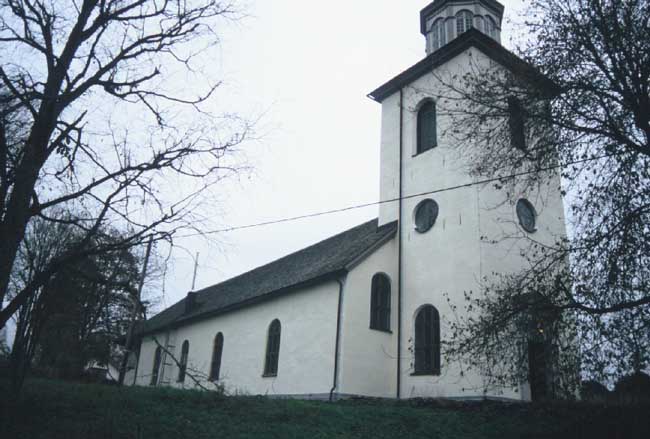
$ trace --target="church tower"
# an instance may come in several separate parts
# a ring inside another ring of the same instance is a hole
[[[501,39],[501,25],[504,9],[503,5],[493,0],[467,0],[463,1],[447,0],[436,0],[423,9],[420,14],[420,24],[421,32],[426,38],[426,51],[427,55],[442,47],[471,28],[477,29],[500,43]]]
[[[552,176],[545,190],[533,192],[513,185],[502,189],[480,184],[468,172],[468,158],[460,153],[454,139],[447,134],[458,128],[437,101],[444,91],[439,74],[462,76],[474,62],[513,69],[512,59],[519,59],[500,45],[504,6],[494,0],[435,0],[420,12],[420,30],[426,39],[426,57],[368,95],[382,105],[380,160],[380,200],[398,200],[380,204],[379,225],[398,220],[399,251],[397,258],[396,302],[394,306],[398,314],[397,341],[397,397],[476,397],[485,396],[531,399],[531,386],[526,382],[514,388],[495,388],[479,370],[469,370],[461,363],[446,364],[444,358],[445,341],[451,337],[449,322],[465,310],[465,292],[480,292],[482,282],[494,274],[516,273],[526,267],[525,253],[532,242],[552,243],[566,235],[559,176]]]

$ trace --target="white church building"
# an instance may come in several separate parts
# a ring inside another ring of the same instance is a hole
[[[509,69],[525,63],[500,45],[503,6],[495,0],[435,0],[421,11],[421,32],[426,38],[426,57],[368,95],[382,106],[380,159],[380,200],[396,200],[379,204],[378,217],[292,254],[203,290],[187,293],[187,297],[145,322],[140,332],[139,358],[128,379],[136,384],[193,388],[196,384],[187,374],[222,385],[230,393],[323,398],[358,396],[393,398],[428,397],[463,398],[483,397],[531,399],[530,385],[525,382],[514,388],[490,388],[485,377],[459,363],[445,361],[445,340],[449,340],[453,304],[464,313],[464,292],[479,291],[480,280],[494,273],[513,273],[524,267],[525,259],[521,254],[532,241],[553,242],[566,233],[558,176],[546,192],[520,192],[476,184],[449,191],[432,192],[437,189],[464,185],[473,181],[464,158],[445,134],[451,120],[435,108],[441,85],[435,72],[464,72],[470,63],[482,60]],[[512,239],[494,244],[490,238],[507,233]]]

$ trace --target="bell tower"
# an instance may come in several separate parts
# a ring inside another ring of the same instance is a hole
[[[484,371],[468,368],[462,359],[445,360],[445,343],[454,337],[449,321],[469,315],[466,296],[469,291],[480,295],[486,285],[504,275],[518,274],[530,266],[526,256],[534,253],[534,245],[551,245],[566,236],[559,175],[549,174],[547,184],[532,189],[511,179],[504,188],[481,183],[470,173],[473,157],[464,153],[482,145],[465,145],[462,151],[454,134],[465,129],[448,109],[449,88],[443,82],[446,78],[463,77],[478,66],[518,73],[528,65],[500,44],[504,6],[495,0],[435,0],[422,9],[420,16],[420,31],[426,38],[426,57],[369,93],[369,97],[382,105],[380,156],[380,198],[379,225],[398,221],[398,245],[396,257],[398,296],[395,306],[398,310],[396,372],[396,397],[500,397],[530,400],[532,389],[526,382],[518,386],[496,386]]]
[[[426,37],[426,54],[429,55],[447,44],[471,28],[475,28],[500,43],[502,21],[504,9],[503,5],[493,0],[436,0],[420,11],[420,25],[421,33]]]

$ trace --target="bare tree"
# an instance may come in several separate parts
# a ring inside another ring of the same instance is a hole
[[[0,0],[0,193],[0,302],[7,298],[14,264],[28,225],[36,217],[69,225],[84,232],[84,239],[55,258],[9,299],[9,304],[0,311],[0,328],[62,266],[86,256],[140,244],[149,239],[170,241],[179,230],[199,231],[205,220],[199,209],[209,189],[239,166],[230,158],[250,131],[250,123],[235,115],[212,115],[203,108],[220,83],[213,79],[203,77],[204,90],[197,94],[186,82],[175,88],[172,80],[179,71],[198,78],[193,61],[217,42],[216,29],[221,20],[237,19],[240,15],[230,1],[209,0]],[[98,232],[107,226],[123,231],[119,240],[103,240]],[[64,219],[53,217],[54,208],[77,213]],[[112,105],[115,112],[101,112]]]
[[[559,237],[555,243],[540,243],[531,238],[528,269],[484,283],[481,294],[469,294],[471,317],[456,321],[449,354],[469,358],[475,367],[491,368],[510,355],[514,368],[493,372],[501,381],[520,382],[525,376],[529,353],[512,340],[540,335],[537,316],[545,315],[547,334],[555,333],[556,346],[550,348],[557,355],[570,351],[557,334],[567,334],[578,343],[583,372],[606,380],[650,366],[650,228],[650,14],[650,4],[641,0],[541,0],[532,2],[524,22],[529,38],[516,50],[525,63],[512,59],[510,70],[474,61],[464,76],[439,75],[444,86],[439,98],[453,119],[454,135],[460,148],[472,158],[471,172],[478,177],[504,176],[497,186],[514,182],[524,189],[538,189],[548,182],[549,173],[561,174],[561,189],[568,207],[570,240]],[[564,363],[575,368],[575,355]]]

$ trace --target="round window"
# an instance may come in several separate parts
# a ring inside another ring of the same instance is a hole
[[[528,200],[524,199],[518,199],[516,206],[516,211],[518,219],[520,224],[524,230],[531,233],[536,231],[536,214],[535,210],[533,206]]]
[[[414,213],[415,227],[416,231],[423,233],[428,231],[434,225],[438,215],[439,210],[438,205],[433,199],[425,199],[416,206]]]

